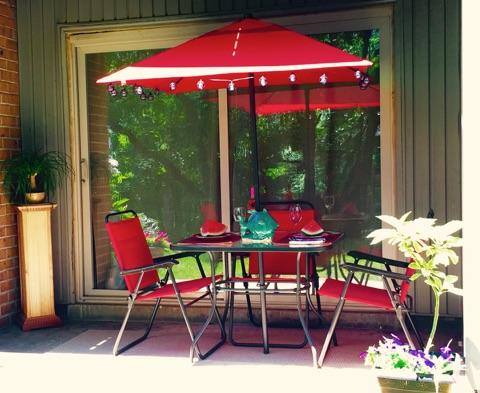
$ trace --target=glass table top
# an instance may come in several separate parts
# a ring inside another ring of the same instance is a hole
[[[240,240],[235,242],[203,243],[192,243],[183,241],[191,238],[187,238],[176,243],[171,244],[170,249],[177,251],[194,251],[217,252],[299,252],[303,252],[307,253],[312,252],[322,252],[331,250],[342,238],[344,234],[340,234],[337,240],[332,243],[331,242],[320,245],[290,245],[288,241],[276,242],[267,244],[263,243],[245,243]]]

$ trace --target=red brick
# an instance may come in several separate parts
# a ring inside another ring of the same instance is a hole
[[[18,91],[12,93],[6,94],[6,92],[1,90],[0,91],[0,102],[3,103],[17,105],[18,107],[19,103],[19,100]]]
[[[8,325],[10,322],[10,317],[8,316],[4,316],[0,315],[0,327],[4,327]]]
[[[10,247],[5,249],[6,251],[6,258],[18,257],[18,249],[15,245],[15,247]]]
[[[15,310],[16,312],[16,303],[14,302],[10,302],[5,304],[4,303],[1,307],[0,315],[5,315],[13,313]]]
[[[4,16],[5,15],[0,15],[0,26],[3,26],[9,28],[15,28],[15,21],[13,18]]]
[[[4,48],[2,52],[4,52],[3,53],[2,57],[8,60],[17,62],[18,60],[18,54],[16,50]]]
[[[19,105],[18,58],[16,23],[16,0],[0,0],[0,47],[3,53],[0,57],[0,161],[8,158],[18,151],[21,144],[20,137]],[[3,189],[0,184],[0,326],[11,323],[13,314],[17,311],[19,299],[19,278],[16,217]],[[0,182],[4,174],[0,173]]]
[[[10,280],[5,280],[1,282],[0,283],[0,292],[6,292],[17,288],[17,279],[8,279]]]
[[[4,148],[12,150],[17,150],[19,146],[19,142],[18,139],[10,138],[6,138],[2,140],[2,148]]]
[[[6,300],[10,302],[17,301],[18,301],[19,295],[19,293],[18,289],[10,291],[6,294],[8,295],[8,300]]]

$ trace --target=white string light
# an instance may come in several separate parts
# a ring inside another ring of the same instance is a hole
[[[289,81],[293,83],[296,81],[296,75],[293,73],[292,72],[289,76]]]
[[[321,75],[319,81],[322,85],[326,85],[328,80],[327,76],[325,73]]]
[[[196,84],[198,89],[201,90],[203,90],[205,86],[205,82],[201,79],[196,83],[198,84]]]
[[[259,82],[262,87],[265,87],[267,84],[267,79],[266,77],[262,75],[259,79]]]
[[[140,86],[135,86],[135,93],[138,95],[142,95],[143,91],[143,88]]]
[[[171,91],[174,91],[176,88],[176,83],[174,82],[170,82],[169,87]]]
[[[235,90],[235,85],[233,81],[229,81],[228,85],[228,89],[231,93],[232,92]]]

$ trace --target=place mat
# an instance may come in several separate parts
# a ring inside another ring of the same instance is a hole
[[[288,235],[274,242],[276,243],[284,245],[288,244],[297,246],[301,246],[302,244],[301,238],[305,238],[304,245],[307,246],[318,246],[329,247],[342,238],[344,234],[340,232],[336,232],[324,231],[321,235],[309,236],[302,233],[297,233]],[[293,239],[295,242],[294,244],[290,243]],[[316,241],[319,243],[311,244]]]
[[[195,234],[176,243],[179,244],[195,244],[202,245],[206,244],[210,245],[221,244],[231,244],[241,240],[240,234],[230,232],[226,232],[223,236],[214,236],[210,237],[206,236],[203,236],[199,234]]]

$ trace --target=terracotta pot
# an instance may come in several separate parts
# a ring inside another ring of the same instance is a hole
[[[30,204],[35,204],[44,202],[46,197],[46,193],[44,192],[37,192],[33,193],[26,193],[25,196],[26,202]]]
[[[379,375],[378,380],[382,393],[401,393],[428,392],[437,393],[433,379],[410,379],[402,378],[380,377]],[[438,393],[450,393],[454,381],[452,380],[440,381]]]

